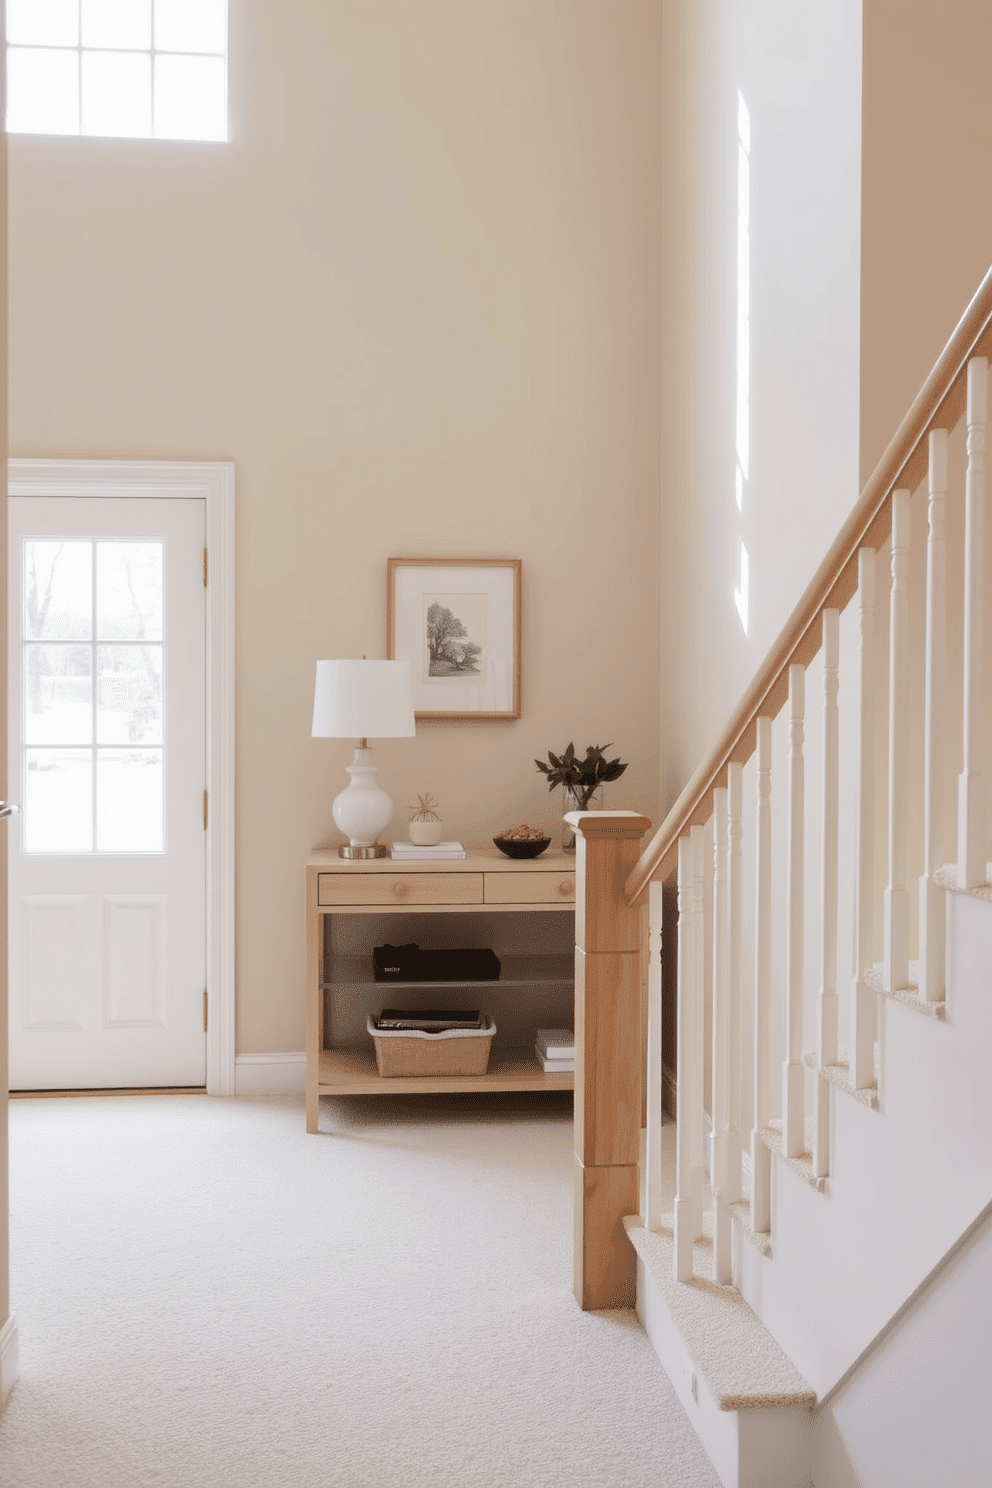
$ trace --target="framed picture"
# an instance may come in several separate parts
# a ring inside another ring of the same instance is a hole
[[[521,637],[521,561],[517,559],[425,559],[389,558],[387,574],[387,659],[408,659],[411,665],[415,714],[418,719],[510,720],[520,718]]]

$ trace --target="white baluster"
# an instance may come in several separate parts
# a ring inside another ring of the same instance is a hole
[[[645,1211],[648,1230],[656,1230],[660,1227],[662,1206],[662,960],[663,883],[651,881],[649,888],[649,937],[647,1050],[646,1071],[646,1144]]]
[[[908,714],[907,691],[909,611],[908,606],[908,563],[910,528],[910,491],[896,490],[892,497],[889,675],[888,885],[884,895],[884,941],[883,974],[885,989],[890,992],[904,989],[908,982],[908,896],[906,888],[906,806],[908,763]]]
[[[958,813],[958,888],[969,888],[986,882],[984,794],[981,767],[984,679],[983,675],[985,503],[985,435],[987,412],[987,360],[975,357],[968,365],[967,428],[968,460],[966,482],[964,607],[964,734],[963,767],[959,780]]]
[[[859,551],[859,685],[857,735],[858,744],[856,824],[857,840],[853,985],[852,989],[850,1077],[855,1088],[866,1088],[874,1084],[874,1046],[877,996],[865,981],[872,957],[873,925],[872,915],[873,861],[875,842],[873,657],[874,639],[875,551],[867,547]]]
[[[805,1149],[804,1105],[805,1071],[802,1059],[804,876],[804,667],[792,664],[789,669],[790,736],[787,847],[786,929],[786,1058],[783,1069],[783,1138],[786,1156],[800,1157]]]
[[[713,1199],[714,1239],[714,1279],[723,1285],[730,1282],[730,1222],[724,1196],[725,1166],[725,1137],[728,1072],[727,1068],[728,926],[727,888],[728,848],[727,821],[727,790],[723,787],[714,789],[714,825],[712,1025],[710,1177]]]
[[[674,1279],[683,1282],[691,1280],[693,1273],[693,1243],[695,1236],[691,1187],[693,1121],[691,1115],[693,1095],[690,1089],[692,1062],[692,989],[693,979],[692,848],[689,836],[682,836],[678,846],[677,1028],[676,1155],[676,1195],[674,1203]]]
[[[728,1017],[727,1050],[728,1072],[727,1125],[725,1144],[723,1189],[726,1202],[730,1204],[740,1199],[742,1160],[741,1137],[741,1010],[742,901],[743,879],[742,848],[743,824],[742,765],[732,762],[728,768]]]
[[[838,1061],[837,938],[838,910],[838,874],[839,688],[839,611],[827,608],[822,614],[822,648],[824,673],[823,730],[823,773],[821,835],[821,980],[818,998],[818,1061],[821,1069]],[[820,1073],[815,1084],[813,1163],[815,1176],[826,1176],[829,1171],[829,1136],[830,1084]]]
[[[946,661],[946,513],[948,478],[948,436],[946,430],[935,430],[929,435],[929,474],[925,680],[924,841],[924,871],[919,884],[919,996],[925,1001],[943,1001],[945,981],[945,894],[933,877],[943,862],[944,841],[941,769],[944,753],[944,676]]]
[[[771,1182],[770,1152],[761,1135],[768,1124],[767,1090],[770,1058],[771,946],[771,718],[759,717],[756,722],[757,788],[756,825],[755,946],[753,1085],[754,1125],[751,1134],[752,1188],[751,1199],[751,1226],[755,1233],[767,1233],[771,1226],[770,1190]]]
[[[704,1003],[706,942],[704,916],[704,828],[695,825],[691,828],[692,870],[693,961],[691,1022],[693,1036],[690,1078],[692,1135],[692,1162],[690,1176],[694,1237],[703,1235],[703,1200],[704,1178],[703,1155],[703,1103],[705,1052],[704,1043]]]

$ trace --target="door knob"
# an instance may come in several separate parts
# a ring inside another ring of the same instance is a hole
[[[12,803],[0,802],[0,819],[6,818],[11,816],[19,811],[19,806]]]

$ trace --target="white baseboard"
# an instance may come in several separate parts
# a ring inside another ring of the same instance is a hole
[[[291,1095],[303,1095],[305,1087],[305,1054],[301,1053],[239,1054],[235,1059],[235,1095],[240,1096]]]
[[[1,1409],[18,1377],[19,1369],[18,1336],[17,1326],[15,1317],[11,1315],[0,1330],[0,1409]]]

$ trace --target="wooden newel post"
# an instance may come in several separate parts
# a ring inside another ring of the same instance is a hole
[[[641,913],[626,903],[623,887],[640,854],[640,843],[650,824],[647,818],[632,812],[572,813],[576,834],[574,1274],[574,1293],[584,1311],[635,1304],[636,1257],[623,1226],[623,1217],[639,1212],[638,1168],[642,1101],[640,1002]]]

